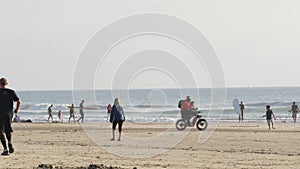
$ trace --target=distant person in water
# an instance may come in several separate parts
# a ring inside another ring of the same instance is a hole
[[[62,122],[62,111],[60,109],[58,113],[59,122]]]
[[[69,107],[70,109],[70,111],[69,124],[72,117],[74,120],[75,123],[75,111],[74,104],[73,104]]]
[[[107,123],[109,120],[110,116],[112,109],[112,108],[111,104],[108,104],[107,109]]]
[[[297,117],[297,115],[299,111],[298,105],[295,103],[295,100],[292,104],[291,110],[288,111],[292,112],[292,117],[294,121],[294,123],[296,123]]]
[[[114,141],[115,139],[115,132],[116,126],[118,123],[118,128],[119,134],[118,141],[121,141],[122,126],[124,121],[125,121],[125,118],[123,109],[120,105],[120,102],[118,98],[115,98],[113,108],[112,106],[112,110],[110,116],[110,121],[112,124],[112,139],[110,140]]]
[[[50,118],[51,118],[52,123],[53,121],[53,117],[52,110],[53,104],[51,104],[48,108],[48,116],[49,114],[47,122],[49,122]]]
[[[80,113],[80,117],[77,121],[78,123],[81,119],[82,124],[84,119],[84,114],[83,110],[84,106],[83,107],[84,100],[82,100],[79,106],[80,110],[79,109]]]
[[[245,107],[243,103],[243,101],[241,101],[240,105],[239,103],[240,109],[239,122],[243,121],[241,122],[243,122],[244,119],[243,115],[244,117],[244,111]]]
[[[267,123],[270,131],[270,128],[271,130],[270,124],[272,124],[272,129],[275,129],[274,124],[272,119],[274,118],[275,121],[276,119],[276,118],[273,112],[270,108],[270,105],[267,105],[266,108],[266,115],[262,116],[265,117],[266,117]]]
[[[12,134],[11,134],[13,131],[11,125],[12,120],[14,112],[16,117],[21,104],[21,102],[14,90],[6,88],[8,84],[7,79],[5,78],[1,78],[0,81],[0,138],[2,145],[4,149],[1,155],[8,155],[14,152],[14,149],[12,143]],[[13,110],[13,105],[15,101],[17,103],[14,111]],[[8,145],[9,151],[7,148],[6,140],[8,141]]]

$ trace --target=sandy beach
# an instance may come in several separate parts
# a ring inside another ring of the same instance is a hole
[[[0,168],[31,168],[36,167],[40,164],[50,164],[61,167],[72,167],[87,166],[90,164],[103,164],[106,166],[110,166],[126,168],[173,168],[248,168],[299,168],[300,164],[300,148],[299,144],[300,136],[300,124],[288,124],[279,122],[275,124],[276,129],[269,131],[265,123],[220,123],[209,139],[204,143],[199,144],[198,139],[201,132],[194,128],[173,148],[161,154],[146,158],[137,158],[118,156],[104,149],[91,140],[81,126],[77,123],[14,123],[13,126],[14,131],[13,136],[13,141],[15,149],[15,153],[5,157],[0,157]],[[124,124],[124,132],[125,136],[121,142],[106,142],[106,148],[117,146],[129,148],[126,141],[127,137],[136,138],[144,138],[157,136],[168,128],[173,124],[160,123],[142,124],[134,124],[128,122]],[[132,151],[137,151],[133,146]],[[148,147],[150,151],[154,147]],[[159,145],[155,148],[160,149]],[[108,131],[110,127],[107,125]]]

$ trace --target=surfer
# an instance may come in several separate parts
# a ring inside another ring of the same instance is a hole
[[[240,104],[239,103],[240,109],[239,121],[240,123],[242,121],[243,123],[243,119],[245,118],[243,118],[245,106],[244,105],[242,100]]]
[[[297,115],[297,114],[299,111],[298,105],[295,103],[295,100],[292,104],[291,110],[288,111],[291,112],[292,112],[292,117],[294,121],[294,123],[296,123]]]
[[[52,122],[53,122],[53,118],[52,111],[53,104],[51,104],[48,108],[48,116],[49,114],[47,122],[49,122],[50,117]]]
[[[84,114],[83,109],[84,105],[83,107],[84,100],[83,99],[79,106],[80,110],[80,117],[77,121],[78,123],[81,119],[82,124],[84,119]]]
[[[16,94],[14,90],[6,88],[8,84],[7,79],[5,78],[1,78],[0,81],[0,139],[4,150],[1,155],[8,155],[14,152],[14,149],[12,145],[12,140],[11,140],[13,131],[11,125],[13,113],[17,116],[17,114],[21,104],[21,102],[19,98]],[[13,112],[13,103],[16,102],[17,104],[15,109]],[[7,139],[8,143],[8,146],[9,150],[7,150],[6,140]],[[6,133],[4,137],[3,133]],[[5,140],[5,136],[6,136],[6,139]]]
[[[73,104],[69,107],[70,109],[70,113],[69,122],[70,124],[70,119],[73,118],[75,123],[75,113],[74,104]]]
[[[276,119],[276,118],[273,112],[270,108],[270,105],[267,105],[266,108],[267,112],[266,110],[266,115],[262,116],[265,117],[266,117],[267,123],[270,131],[270,124],[272,124],[272,129],[275,129],[273,122],[272,118],[273,120],[273,117],[275,121]]]

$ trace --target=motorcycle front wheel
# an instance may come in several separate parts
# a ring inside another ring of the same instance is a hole
[[[206,120],[205,119],[202,119],[198,120],[198,121],[196,125],[197,129],[201,131],[201,130],[205,130],[207,128],[208,124]]]

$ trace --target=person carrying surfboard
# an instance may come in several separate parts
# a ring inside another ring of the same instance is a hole
[[[243,122],[244,117],[243,119],[244,114],[244,111],[245,107],[243,103],[243,101],[240,101],[242,102],[238,105],[240,106],[240,111],[239,122]]]

